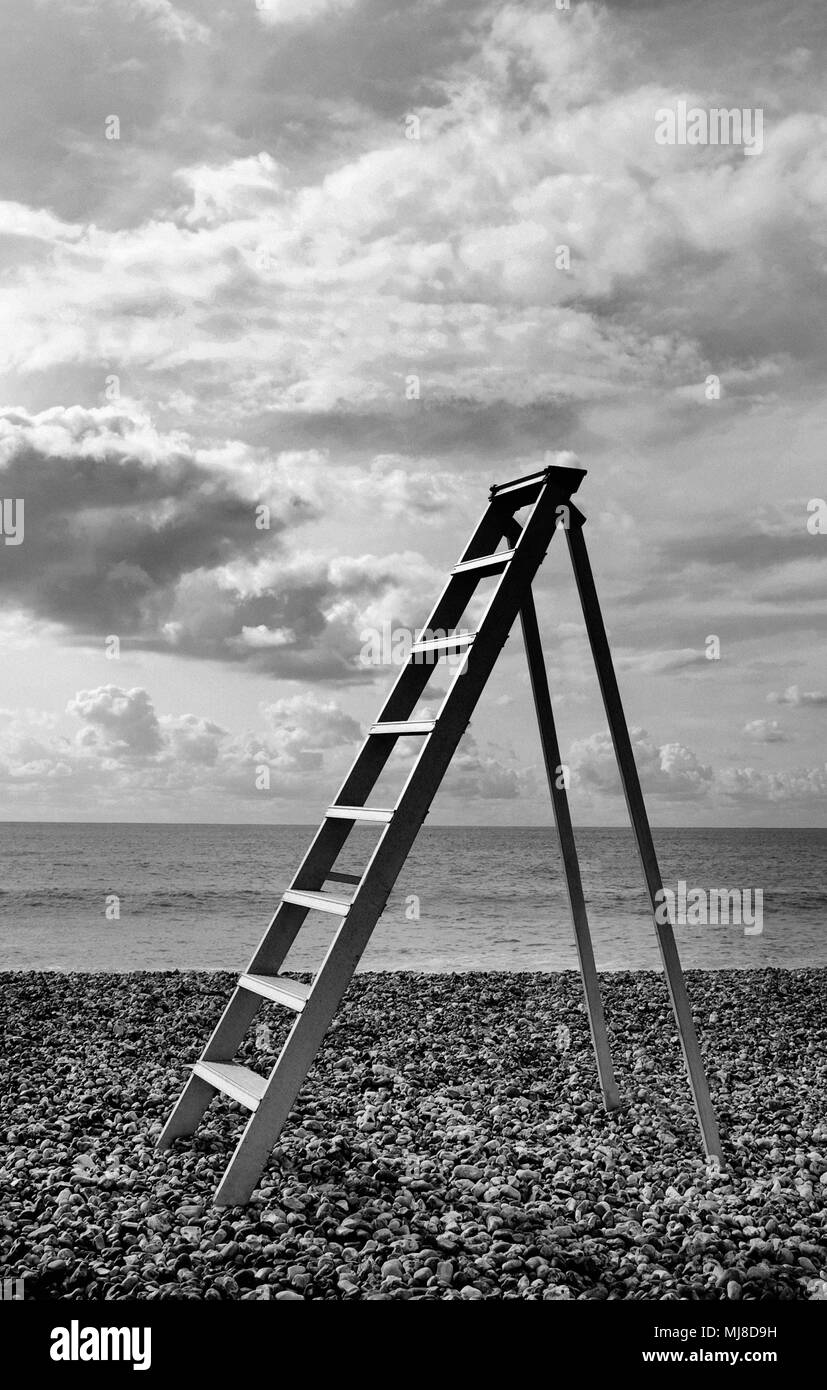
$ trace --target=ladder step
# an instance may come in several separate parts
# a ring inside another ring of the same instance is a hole
[[[289,890],[283,894],[283,901],[316,910],[325,911],[343,916],[347,914],[350,907],[350,900],[337,898],[323,892],[299,890]]]
[[[328,808],[325,814],[327,818],[334,818],[364,822],[371,822],[388,823],[392,820],[394,812],[390,809],[334,805]]]
[[[480,577],[499,573],[505,569],[515,553],[515,549],[511,549],[484,556],[460,562],[450,571],[453,576],[471,571],[479,573]]]
[[[331,871],[326,874],[326,881],[331,881],[349,883],[358,885],[361,881],[361,875],[340,871]]]
[[[268,976],[245,974],[240,977],[239,983],[242,988],[284,1005],[298,1012],[302,1010],[312,990],[312,985],[281,976]]]
[[[411,653],[449,651],[464,646],[470,646],[476,637],[476,633],[459,633],[448,637],[431,639],[415,642],[411,648]]]
[[[199,1061],[193,1065],[193,1072],[214,1087],[251,1110],[256,1110],[267,1088],[267,1080],[243,1065],[221,1062],[211,1062]]]
[[[370,729],[370,735],[406,736],[411,735],[426,735],[432,732],[436,725],[436,720],[426,721],[404,721],[377,723],[372,725]]]

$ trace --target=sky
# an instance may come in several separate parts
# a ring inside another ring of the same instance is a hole
[[[0,496],[7,504],[0,554],[0,817],[11,820],[314,822],[332,799],[396,672],[362,659],[371,632],[421,625],[485,504],[489,485],[572,455],[588,473],[577,495],[650,815],[654,825],[827,825],[827,392],[827,101],[824,88],[827,18],[821,0],[693,0],[494,4],[446,0],[5,0],[0,13]],[[433,809],[434,823],[543,824],[551,818],[519,633],[508,643]],[[625,810],[562,538],[554,541],[534,587],[575,822],[622,825]],[[761,112],[760,144],[662,143],[656,131],[679,105]],[[17,498],[24,502],[21,543],[12,531]]]

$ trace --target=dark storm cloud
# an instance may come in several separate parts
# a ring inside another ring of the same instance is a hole
[[[318,518],[331,486],[325,463],[307,460],[304,492],[278,460],[265,462],[237,442],[223,451],[195,451],[184,435],[160,435],[142,417],[114,407],[92,409],[55,407],[34,417],[20,411],[0,411],[0,494],[23,501],[22,543],[0,545],[0,578],[6,607],[61,625],[78,642],[99,644],[114,634],[133,647],[236,663],[289,678],[349,682],[371,680],[376,672],[360,663],[362,609],[387,595],[392,619],[405,621],[406,585],[415,593],[430,580],[427,564],[415,555],[337,561],[309,557],[287,543],[287,530]],[[425,518],[438,509],[440,493],[435,481],[393,466],[373,473],[373,510]],[[339,501],[347,509],[347,483],[337,478]],[[268,508],[267,526],[256,525],[261,502]],[[358,479],[351,493],[356,506],[365,495]]]
[[[36,617],[61,623],[82,640],[96,640],[113,631],[145,644],[163,646],[158,630],[172,608],[177,586],[184,577],[279,548],[285,526],[314,516],[310,503],[286,489],[281,511],[271,508],[269,529],[256,528],[256,500],[235,485],[230,472],[207,467],[186,444],[142,429],[140,421],[113,410],[55,409],[33,418],[19,412],[4,412],[0,420],[0,478],[4,497],[24,499],[24,539],[22,545],[0,547],[4,600]]]

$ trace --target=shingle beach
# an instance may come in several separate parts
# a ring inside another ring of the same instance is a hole
[[[239,1107],[215,1100],[195,1135],[160,1156],[154,1141],[236,977],[189,972],[114,974],[13,973],[1,976],[5,1059],[0,1086],[0,1269],[4,1278],[23,1277],[26,1299],[498,1299],[795,1300],[827,1297],[827,1015],[824,1004],[827,970],[689,971],[687,980],[727,1151],[727,1171],[704,1159],[663,979],[648,972],[602,976],[614,1056],[626,1107],[609,1117],[602,1109],[576,974],[361,974],[356,977],[250,1205],[219,1209],[210,1200],[244,1122]],[[265,1006],[239,1056],[262,1073],[271,1066],[286,1023],[277,1006]]]

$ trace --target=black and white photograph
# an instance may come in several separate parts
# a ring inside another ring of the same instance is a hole
[[[712,1363],[793,1373],[827,1300],[827,9],[815,0],[0,0],[0,1314],[5,1341],[42,1377],[218,1371],[216,1343],[321,1331],[331,1320],[257,1305],[326,1302],[348,1340],[379,1330],[364,1302],[544,1304],[520,1313],[515,1372],[532,1336],[579,1372]],[[441,1327],[485,1349],[485,1322],[460,1311]]]

